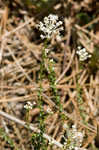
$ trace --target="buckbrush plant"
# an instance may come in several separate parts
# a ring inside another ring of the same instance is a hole
[[[43,33],[40,35],[41,39],[45,39],[44,44],[44,46],[42,52],[42,61],[40,65],[40,73],[39,75],[40,87],[38,91],[38,106],[40,110],[39,120],[38,121],[39,125],[40,133],[35,134],[35,135],[33,134],[32,138],[32,142],[34,146],[35,149],[37,144],[37,143],[41,146],[37,148],[39,149],[42,148],[42,150],[46,150],[47,148],[45,139],[43,138],[43,134],[45,130],[45,127],[44,122],[45,116],[42,105],[43,105],[43,103],[42,98],[43,100],[42,93],[43,89],[42,85],[42,81],[45,76],[45,72],[47,72],[49,81],[50,82],[50,86],[52,94],[54,98],[53,99],[57,106],[58,105],[60,109],[61,112],[62,108],[60,101],[60,97],[59,97],[55,82],[56,80],[56,75],[55,73],[53,63],[54,65],[54,61],[48,57],[49,48],[49,44],[48,44],[53,36],[55,35],[58,40],[60,40],[60,31],[62,31],[63,30],[62,23],[61,21],[58,21],[58,16],[56,15],[50,14],[49,16],[44,18],[44,24],[43,22],[39,22],[41,23],[37,25],[37,28]],[[49,110],[51,110],[50,107]],[[46,63],[47,61],[47,65]]]
[[[60,110],[61,111],[62,111],[62,107],[60,101],[60,97],[59,97],[55,82],[56,80],[56,76],[54,68],[54,63],[53,59],[51,59],[48,57],[49,45],[48,43],[55,34],[56,36],[56,38],[59,39],[61,38],[60,31],[62,31],[63,30],[62,21],[59,21],[59,19],[57,15],[51,14],[49,16],[44,18],[44,23],[42,22],[40,22],[37,26],[39,30],[43,32],[43,34],[41,34],[41,38],[44,39],[45,39],[43,51],[42,49],[42,61],[41,66],[42,64],[41,68],[43,69],[40,69],[42,73],[43,70],[46,70],[48,73],[48,78],[50,83],[50,87],[54,98],[53,98],[55,103],[59,106]],[[48,65],[46,69],[46,62],[48,62],[47,66]]]
[[[45,126],[44,122],[45,118],[45,113],[42,106],[43,104],[43,99],[42,92],[43,90],[42,81],[46,76],[47,73],[48,77],[50,87],[52,96],[52,99],[56,105],[59,110],[59,111],[61,115],[62,109],[62,105],[60,101],[60,97],[58,93],[58,89],[57,89],[55,81],[56,81],[56,75],[54,67],[54,60],[49,58],[49,45],[51,38],[55,35],[57,39],[59,39],[61,38],[60,33],[63,29],[62,22],[60,21],[59,20],[57,15],[50,14],[49,16],[44,18],[44,22],[40,22],[37,26],[37,28],[43,33],[40,35],[41,39],[45,40],[42,52],[42,61],[40,65],[40,69],[39,78],[40,87],[38,91],[38,106],[40,110],[39,118],[38,121],[40,132],[41,133],[36,133],[32,135],[32,144],[34,145],[34,149],[41,150],[39,149],[46,150],[47,148],[47,143],[43,136],[43,135],[45,131]],[[81,150],[82,143],[84,135],[83,133],[77,131],[77,129],[75,125],[74,126],[73,124],[72,129],[66,128],[67,136],[66,138],[64,135],[64,139],[65,141],[63,149],[66,150]],[[85,54],[83,54],[83,58],[81,55],[80,57],[82,61],[82,59],[84,60],[84,55],[86,58],[86,59],[88,58],[87,53]],[[53,145],[53,141],[50,141],[49,144]],[[82,54],[82,52],[77,54]],[[50,107],[49,110],[51,110]],[[39,145],[38,147],[36,146]]]

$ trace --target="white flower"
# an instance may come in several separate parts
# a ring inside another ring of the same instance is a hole
[[[55,69],[55,67],[52,67],[53,72]]]
[[[63,125],[63,129],[68,129],[68,127],[66,123],[64,124]]]
[[[79,150],[79,147],[75,147],[75,150]]]
[[[50,49],[46,48],[45,49],[45,53],[47,54],[48,53]]]
[[[64,126],[67,132],[67,139],[65,141],[64,146],[65,146],[67,150],[81,150],[81,146],[83,141],[84,133],[78,132],[77,129],[76,125],[74,125],[73,124],[72,129],[70,129],[66,127],[68,125],[65,124]]]
[[[50,39],[51,39],[53,35],[56,35],[56,37],[59,41],[60,39],[60,31],[62,31],[63,30],[62,23],[63,25],[62,21],[58,21],[58,16],[56,15],[50,14],[49,16],[44,18],[44,23],[40,22],[39,25],[36,26],[40,29],[39,30],[43,32],[44,33],[39,36],[43,39],[45,38]]]
[[[24,108],[28,110],[33,108],[33,107],[36,103],[37,102],[33,102],[33,105],[29,100],[26,104],[25,106],[24,104]]]
[[[78,49],[76,53],[80,56],[79,57],[80,61],[82,61],[86,60],[92,56],[87,52],[85,48],[80,49],[82,48],[79,46],[78,45]]]
[[[53,63],[55,61],[52,59],[50,59],[50,62]]]
[[[53,139],[50,139],[49,141],[49,145],[53,145],[54,143]]]
[[[24,105],[24,108],[28,110],[28,109],[32,109],[33,108],[29,105],[28,104]]]
[[[36,105],[36,103],[37,102],[33,101],[33,105]]]
[[[53,113],[50,107],[47,108],[47,113],[52,114],[53,114]]]

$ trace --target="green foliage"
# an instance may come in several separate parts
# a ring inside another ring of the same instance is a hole
[[[39,149],[45,150],[47,149],[47,145],[45,140],[43,136],[43,135],[45,131],[45,126],[44,121],[46,117],[45,113],[42,106],[43,106],[43,102],[42,91],[43,93],[42,81],[46,76],[46,74],[48,75],[47,78],[48,77],[50,85],[51,91],[51,93],[53,97],[53,99],[56,104],[59,108],[59,111],[62,112],[62,106],[60,102],[60,96],[58,95],[58,91],[56,87],[55,80],[56,82],[56,76],[53,65],[54,65],[54,62],[49,59],[47,54],[46,51],[47,47],[48,49],[48,45],[49,41],[47,40],[45,40],[44,45],[44,47],[42,51],[42,61],[40,65],[40,71],[39,78],[40,86],[38,92],[38,106],[40,110],[40,113],[38,119],[38,125],[40,126],[38,126],[40,130],[40,133],[34,133],[32,136],[32,143],[34,147],[35,150],[41,150]],[[63,118],[61,119],[64,119],[65,115],[59,115]],[[47,66],[48,65],[46,69],[46,62],[48,63]]]
[[[42,84],[41,84],[44,77],[45,77],[45,73],[46,69],[45,68],[44,59],[46,58],[45,49],[43,49],[42,54],[42,63],[40,65],[40,71],[39,78],[40,86],[38,92],[38,107],[40,110],[39,116],[38,119],[38,125],[40,126],[38,126],[40,130],[40,133],[36,133],[32,134],[32,143],[34,147],[35,150],[41,150],[39,149],[46,150],[47,148],[46,141],[44,137],[43,138],[43,134],[45,130],[45,126],[44,122],[45,118],[45,114],[42,105],[43,107],[43,100],[42,93],[43,91]],[[45,41],[45,47],[47,47],[47,41]]]
[[[40,132],[44,132],[45,131],[45,127],[44,123],[45,115],[42,105],[43,104],[42,102],[42,98],[41,94],[43,93],[41,93],[42,88],[40,88],[41,90],[38,91],[38,106],[40,109],[40,111],[38,119],[39,129],[42,131]]]
[[[30,6],[32,4],[33,4],[32,0],[22,0],[22,1],[25,5]]]
[[[15,150],[19,150],[18,147],[17,149],[12,139],[7,135],[3,129],[4,128],[0,128],[0,137],[1,137],[9,144],[11,148],[15,148]]]
[[[99,150],[99,148],[96,147],[95,144],[91,143],[93,144],[90,144],[91,149],[94,150]]]
[[[77,86],[77,101],[79,105],[82,105],[83,103],[82,94],[82,90],[79,84]]]
[[[95,73],[99,68],[99,47],[97,46],[96,46],[92,55],[91,59],[89,63],[89,67],[92,74],[94,72]]]
[[[39,132],[41,133],[36,133],[32,134],[32,143],[35,150],[39,150],[42,149],[43,150],[47,150],[46,143],[46,142],[43,136],[43,132]]]
[[[45,123],[44,125],[45,116],[42,106],[42,100],[41,91],[38,91],[38,106],[40,109],[40,113],[38,119],[38,123],[40,131],[40,133],[36,133],[32,134],[32,140],[31,138],[33,146],[35,150],[41,150],[39,149],[46,150],[47,150],[47,147],[45,137],[44,139],[43,134],[45,130]]]
[[[78,106],[80,113],[80,114],[82,118],[83,123],[87,125],[87,122],[85,121],[86,117],[87,114],[86,114],[84,110],[85,110],[83,105],[84,101],[83,103],[82,93],[82,89],[78,83],[77,90],[77,100]]]
[[[35,6],[37,11],[40,12],[40,11],[45,9],[46,8],[52,9],[51,8],[53,7],[51,7],[55,2],[55,0],[54,1],[52,0],[22,0],[22,2],[26,5],[24,6],[28,7],[32,5],[34,5]]]
[[[85,12],[81,12],[76,15],[78,23],[78,24],[83,25],[84,25],[90,22],[91,21],[91,17],[86,13]],[[91,25],[90,28],[92,27]]]
[[[55,68],[51,65],[54,63],[50,62],[50,61],[49,59],[49,64],[48,69],[49,67],[49,73],[48,78],[49,78],[51,90],[54,97],[54,101],[59,107],[60,103],[60,98],[58,94],[58,91],[56,87],[55,80],[56,82],[56,77],[54,69]]]
[[[64,113],[60,113],[61,120],[64,120],[62,121],[66,120],[65,121],[69,119],[68,118]]]

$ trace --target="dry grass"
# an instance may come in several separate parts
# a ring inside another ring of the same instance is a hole
[[[45,121],[46,127],[46,134],[52,137],[60,143],[63,133],[64,135],[63,123],[77,124],[79,131],[84,130],[86,137],[83,143],[83,147],[85,148],[91,144],[94,144],[95,137],[97,133],[97,125],[99,125],[99,82],[99,70],[94,71],[90,71],[89,64],[90,62],[88,61],[83,64],[83,68],[80,67],[80,63],[78,58],[76,54],[77,45],[81,45],[86,48],[89,53],[94,54],[94,46],[99,44],[99,35],[98,37],[99,29],[99,15],[96,13],[99,7],[99,3],[93,0],[89,1],[84,0],[79,3],[73,0],[66,2],[61,0],[53,5],[52,11],[60,16],[64,16],[64,26],[65,28],[64,35],[61,42],[55,41],[53,38],[51,47],[54,47],[54,50],[50,52],[50,58],[53,58],[56,62],[54,65],[56,74],[56,78],[57,88],[59,91],[60,99],[63,106],[63,113],[68,117],[64,120],[61,119],[59,111],[57,109],[55,110],[56,105],[52,100],[52,96],[50,91],[49,82],[47,78],[42,81],[42,85],[44,89],[42,94],[44,103],[43,107],[46,114],[46,112],[48,107],[50,107],[54,113],[48,116]],[[38,75],[40,68],[40,63],[42,63],[41,56],[43,45],[42,39],[40,40],[39,33],[36,28],[36,24],[46,15],[48,14],[48,8],[40,13],[36,12],[36,6],[26,9],[25,8],[20,1],[13,1],[12,7],[8,4],[7,6],[5,1],[0,1],[0,20],[1,24],[0,43],[0,121],[0,127],[4,129],[7,135],[12,138],[15,144],[19,149],[25,150],[34,149],[30,142],[31,136],[31,132],[26,129],[22,123],[16,121],[16,117],[20,119],[20,121],[25,120],[25,112],[24,105],[26,101],[34,101],[37,103],[38,99],[37,92],[39,87],[38,80]],[[89,14],[94,15],[95,13],[95,18],[90,21],[86,24],[80,25],[77,20],[76,15],[80,13],[81,10]],[[37,127],[37,119],[40,111],[37,105],[34,109],[29,112],[29,122],[33,124],[34,127]],[[0,138],[0,149],[5,150],[5,149],[9,150],[11,149],[8,143],[4,139]],[[83,108],[82,112],[80,109],[80,104],[79,102],[80,96],[83,102],[81,105]],[[15,120],[11,121],[9,116],[6,115],[9,114],[15,117]],[[95,29],[94,27],[89,30],[90,25],[96,24],[97,22]],[[62,149],[53,145],[53,149],[55,150]],[[52,149],[49,145],[48,150]],[[4,116],[3,112],[7,112]],[[71,8],[68,7],[71,3]],[[95,3],[95,6],[92,4]],[[17,6],[20,5],[20,8]]]

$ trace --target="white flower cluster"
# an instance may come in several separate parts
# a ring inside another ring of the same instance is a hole
[[[53,145],[54,143],[53,139],[50,139],[49,141],[49,145]]]
[[[36,26],[40,29],[39,30],[43,32],[45,34],[41,34],[41,38],[44,39],[44,38],[51,39],[53,35],[56,35],[56,38],[59,39],[60,39],[60,31],[64,30],[63,29],[62,23],[63,25],[62,21],[58,21],[58,16],[53,14],[48,15],[50,16],[44,18],[44,23],[42,22],[41,21],[39,25]]]
[[[33,104],[29,101],[25,104],[27,105],[24,105],[24,108],[28,110],[32,109],[33,107],[36,103],[34,101]]]
[[[67,150],[82,150],[81,146],[83,141],[84,133],[78,132],[76,126],[77,125],[73,125],[71,131],[70,129],[65,126],[65,128],[67,128],[67,139],[65,140],[64,147],[66,147]]]
[[[91,57],[91,55],[87,52],[85,48],[81,49],[80,45],[79,47],[78,45],[78,49],[76,53],[79,55],[80,59],[80,61],[84,61]]]
[[[53,112],[49,106],[47,109],[47,113],[52,114],[53,114]]]

